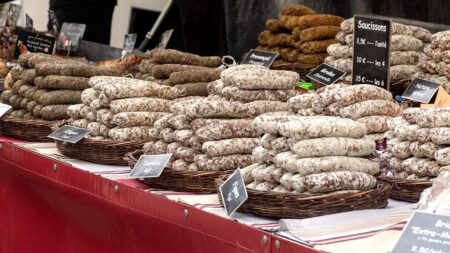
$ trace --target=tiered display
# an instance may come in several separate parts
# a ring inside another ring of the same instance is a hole
[[[390,63],[391,61],[390,75],[391,83],[406,79],[410,80],[413,74],[417,73],[419,70],[418,63],[420,58],[424,57],[424,55],[421,51],[424,44],[425,43],[430,41],[431,33],[426,29],[419,27],[401,24],[393,22],[392,25],[391,50]],[[354,21],[351,17],[340,24],[342,31],[337,34],[335,38],[338,43],[330,45],[327,49],[329,55],[324,62],[347,73],[343,80],[350,82],[352,78],[353,36],[353,29]]]
[[[79,60],[78,61],[42,54],[24,54],[19,57],[20,67],[15,67],[11,72],[11,76],[15,82],[11,90],[8,90],[2,93],[2,101],[12,105],[15,110],[11,112],[10,117],[2,118],[2,131],[7,132],[7,134],[27,140],[49,141],[45,138],[51,131],[50,126],[54,123],[51,121],[68,119],[67,108],[72,104],[80,103],[82,90],[88,87],[88,83],[89,77],[96,75],[118,75],[117,71],[110,69],[92,66]],[[29,138],[22,131],[26,132],[27,128],[30,131]],[[6,125],[10,123],[19,124],[15,126]],[[38,136],[34,136],[34,131]],[[11,131],[17,131],[16,134]],[[24,124],[21,128],[20,124]]]
[[[69,156],[75,156],[80,159],[109,164],[127,164],[122,158],[131,148],[141,148],[144,142],[157,139],[159,132],[152,127],[156,120],[169,114],[169,109],[172,104],[172,100],[180,96],[180,91],[176,88],[160,85],[147,81],[121,77],[96,76],[89,80],[90,88],[83,91],[82,98],[83,103],[70,107],[68,113],[71,117],[69,124],[74,126],[91,129],[90,138],[76,144],[58,143],[61,151]],[[89,144],[93,148],[97,147],[105,152],[94,152],[90,155],[78,155],[73,152]],[[111,153],[115,147],[116,152],[107,157],[104,153]]]
[[[143,60],[139,67],[140,73],[137,78],[151,81],[165,85],[172,86],[181,90],[184,96],[208,96],[207,87],[209,82],[219,79],[220,69],[217,68],[222,64],[222,59],[217,56],[213,56],[207,57],[183,52],[171,49],[153,49],[150,53],[150,58]]]
[[[441,84],[446,91],[450,94],[450,31],[444,31],[431,35],[431,44],[425,46],[424,51],[427,57],[420,60],[419,66],[423,72],[416,73],[413,77],[421,78],[435,82]]]
[[[442,170],[450,170],[450,110],[442,109],[429,109],[411,108],[404,111],[403,116],[398,118],[391,122],[390,128],[393,132],[391,138],[387,143],[387,151],[380,157],[386,164],[386,168],[383,174],[384,177],[396,180],[398,188],[393,189],[392,197],[398,199],[414,202],[419,200],[420,194],[423,190],[431,185],[430,179],[436,177]]]
[[[283,111],[289,110],[286,101],[299,92],[289,88],[299,79],[298,73],[287,71],[274,71],[264,67],[252,65],[242,65],[225,70],[221,74],[221,80],[215,81],[209,84],[209,89],[212,95],[207,98],[187,98],[173,105],[171,109],[172,115],[168,117],[163,117],[155,123],[160,131],[160,141],[147,143],[144,147],[143,153],[150,154],[173,153],[174,162],[170,166],[172,170],[165,171],[160,179],[147,179],[148,182],[158,185],[169,182],[173,183],[174,177],[182,174],[187,178],[191,176],[196,176],[196,180],[184,185],[184,189],[206,192],[215,192],[214,179],[228,171],[240,167],[244,167],[254,162],[250,152],[259,144],[258,135],[253,127],[251,118],[266,112]],[[183,187],[180,183],[171,186],[179,189]],[[215,170],[218,173],[207,173]],[[181,173],[187,171],[192,173]],[[204,182],[201,186],[197,185]],[[199,173],[202,177],[198,177]]]
[[[273,113],[259,116],[254,121],[256,130],[264,136],[260,139],[261,145],[253,150],[253,155],[257,163],[242,169],[243,176],[249,190],[249,198],[240,210],[266,216],[302,218],[349,210],[354,210],[368,208],[381,208],[386,206],[389,192],[389,186],[381,184],[377,186],[377,179],[373,176],[379,172],[379,164],[366,158],[374,151],[374,143],[371,139],[365,138],[366,130],[364,125],[350,119],[345,119],[327,116],[313,116],[305,117]]]
[[[339,26],[344,18],[328,14],[318,14],[313,10],[303,5],[297,4],[284,6],[279,19],[271,19],[267,20],[266,25],[267,30],[260,33],[258,50],[276,52],[280,54],[281,60],[277,60],[274,67],[284,63],[298,63],[310,66],[314,66],[320,64],[327,57],[326,48],[331,44],[335,43],[334,37],[340,30]]]

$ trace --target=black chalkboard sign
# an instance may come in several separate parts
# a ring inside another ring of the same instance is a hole
[[[241,62],[241,64],[246,64],[259,65],[267,67],[270,67],[278,56],[278,53],[260,51],[252,49]]]
[[[57,140],[72,143],[76,143],[87,136],[91,131],[92,130],[80,128],[66,125],[62,127],[51,133],[48,137]]]
[[[142,178],[159,177],[164,169],[171,158],[173,154],[161,154],[157,155],[142,155],[137,162],[130,174],[129,178]]]
[[[403,94],[402,97],[415,101],[422,103],[429,103],[439,88],[440,84],[433,82],[417,78],[415,78],[408,87]]]
[[[13,108],[11,107],[13,106],[7,105],[9,104],[0,103],[0,118],[4,116],[2,115],[4,115]]]
[[[316,68],[305,76],[317,82],[325,85],[329,85],[333,84],[343,76],[345,75],[345,72],[338,69],[332,67],[324,63],[322,63]]]
[[[353,63],[352,84],[371,84],[382,88],[389,89],[389,77],[390,55],[391,21],[386,19],[372,18],[374,17],[354,16],[354,29],[353,46],[354,50],[353,57]]]
[[[222,200],[228,216],[230,216],[247,200],[248,196],[243,179],[240,172],[240,169],[237,169],[220,187],[219,189]]]
[[[47,36],[37,33],[31,31],[19,30],[15,49],[14,54],[14,58],[17,59],[21,54],[28,53],[36,52],[48,54],[52,54],[55,43],[55,38],[53,37]]]
[[[391,253],[445,253],[450,253],[450,216],[437,215],[435,214],[420,212],[415,212],[402,232],[400,238],[394,247]]]
[[[173,34],[174,30],[175,29],[171,29],[166,31],[161,35],[161,37],[156,47],[165,49],[167,46]]]

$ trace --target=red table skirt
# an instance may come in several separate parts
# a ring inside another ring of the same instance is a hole
[[[282,239],[257,229],[197,209],[141,190],[130,187],[72,167],[21,148],[13,144],[3,141],[0,148],[0,253],[16,253],[93,252],[97,253],[178,252],[297,252],[312,253],[317,251]]]

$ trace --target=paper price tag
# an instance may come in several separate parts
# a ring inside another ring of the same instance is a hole
[[[241,61],[241,65],[243,64],[262,65],[260,66],[270,67],[278,56],[278,53],[276,53],[261,51],[251,49],[245,58]]]
[[[146,178],[159,177],[164,169],[171,158],[173,154],[162,154],[158,155],[142,155],[137,162],[130,174],[128,178]]]
[[[437,215],[435,214],[420,212],[415,212],[406,226],[403,230],[399,240],[394,247],[391,253],[450,253],[450,216]]]
[[[222,200],[228,216],[231,216],[248,198],[248,196],[244,182],[239,169],[237,169],[220,187],[219,189]]]
[[[308,72],[307,77],[317,82],[325,85],[329,85],[333,84],[337,81],[343,76],[344,76],[346,72],[340,70],[332,67],[324,63],[323,63],[309,73]]]
[[[391,20],[361,16],[355,16],[354,19],[353,61],[352,78],[352,84],[371,84],[385,89],[389,89],[389,76],[390,56]]]
[[[408,87],[403,94],[402,97],[405,98],[422,103],[429,103],[439,88],[440,84],[433,82],[417,78],[415,78]]]
[[[48,137],[57,140],[72,143],[76,143],[87,136],[92,130],[80,128],[66,125],[62,127],[51,133]]]

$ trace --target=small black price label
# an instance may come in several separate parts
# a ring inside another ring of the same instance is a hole
[[[420,212],[415,212],[406,226],[403,230],[401,236],[391,252],[392,253],[450,253],[450,216],[437,215],[435,214]]]
[[[320,65],[309,73],[308,72],[307,77],[317,82],[325,85],[329,85],[333,84],[346,74],[346,72],[340,70],[330,66],[324,63]]]
[[[352,78],[352,84],[371,84],[385,89],[389,89],[389,76],[390,56],[391,20],[371,17],[359,16],[355,16],[354,19],[353,59]]]
[[[265,66],[266,67],[270,67],[278,56],[278,53],[268,52],[251,49],[244,59],[241,62],[241,64],[248,64]]]
[[[57,140],[72,143],[76,143],[87,136],[91,131],[92,130],[71,126],[66,125],[62,127],[51,133],[48,137]]]
[[[55,38],[30,31],[23,30],[19,30],[18,34],[17,41],[14,53],[14,58],[16,59],[22,54],[36,52],[48,54],[52,54],[55,43]]]
[[[9,104],[0,103],[0,118],[2,117],[8,112],[12,109],[12,106],[8,105]]]
[[[408,99],[422,103],[429,103],[439,88],[440,84],[433,82],[417,78],[415,78],[408,87],[403,94],[402,97]]]
[[[137,162],[130,174],[128,178],[150,178],[159,177],[164,169],[171,158],[173,154],[161,154],[157,155],[142,155]]]
[[[231,216],[248,198],[248,196],[245,185],[239,169],[237,169],[220,187],[219,189],[222,200],[228,216]]]
[[[165,49],[167,46],[173,34],[174,30],[175,29],[171,29],[166,31],[161,35],[161,37],[156,47],[159,48]]]

